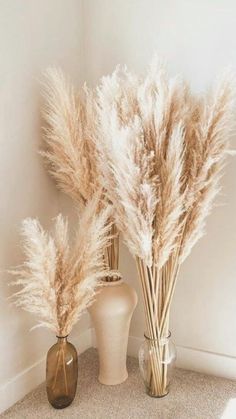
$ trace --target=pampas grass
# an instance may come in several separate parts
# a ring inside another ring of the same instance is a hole
[[[56,181],[59,188],[73,199],[77,203],[85,203],[93,194],[98,188],[98,177],[95,150],[90,137],[94,122],[95,116],[95,111],[93,107],[92,92],[85,87],[81,95],[77,95],[73,86],[60,69],[50,68],[44,73],[43,90],[43,94],[45,101],[43,114],[46,125],[44,132],[44,138],[48,149],[42,153],[48,163],[49,171]]]
[[[170,78],[162,65],[153,63],[144,77],[139,78],[124,69],[117,69],[112,75],[102,79],[97,92],[97,105],[99,138],[97,146],[104,187],[115,211],[115,222],[136,262],[142,286],[146,320],[147,336],[152,339],[155,350],[150,354],[151,372],[148,392],[152,395],[161,396],[167,393],[167,369],[163,362],[163,348],[160,344],[160,340],[168,336],[169,326],[169,313],[180,266],[189,254],[196,243],[204,233],[206,217],[211,211],[215,197],[219,191],[219,184],[228,148],[228,141],[234,126],[233,108],[235,93],[235,86],[233,78],[229,73],[220,77],[211,91],[199,96],[192,94],[186,82],[179,77]]]
[[[101,191],[101,199],[103,202],[97,209],[98,212],[108,204],[103,191],[100,186],[100,172],[98,166],[98,158],[96,144],[97,127],[96,123],[97,119],[97,113],[96,102],[94,98],[94,92],[85,85],[79,93],[76,92],[72,84],[65,76],[61,70],[56,68],[49,68],[44,74],[44,79],[42,83],[44,100],[43,116],[46,124],[44,132],[44,138],[46,146],[46,151],[41,152],[47,162],[49,171],[55,180],[59,189],[71,197],[76,204],[83,207],[90,198],[99,190]],[[119,239],[117,229],[113,221],[111,225],[110,238],[110,245],[104,249],[104,257],[111,270],[115,270],[117,275],[119,255]],[[105,280],[113,280],[112,272]]]
[[[77,232],[72,245],[69,244],[67,220],[60,215],[55,219],[53,235],[46,233],[36,219],[26,219],[22,225],[23,246],[26,259],[25,263],[11,272],[16,278],[11,284],[19,286],[20,290],[13,295],[13,300],[16,305],[38,316],[39,320],[38,325],[47,327],[55,332],[57,336],[67,336],[85,309],[92,303],[101,279],[110,273],[104,264],[103,251],[108,244],[110,226],[108,222],[110,215],[110,206],[96,214],[99,203],[98,196],[94,195],[93,199],[89,201],[84,209],[80,218]]]

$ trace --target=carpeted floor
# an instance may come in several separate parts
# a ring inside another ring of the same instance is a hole
[[[236,412],[231,412],[232,416],[227,414],[227,404],[236,397],[236,382],[179,369],[175,369],[171,390],[168,396],[162,399],[153,399],[145,394],[142,382],[139,373],[137,360],[133,358],[128,359],[129,378],[126,382],[118,386],[104,386],[97,381],[98,369],[98,361],[96,349],[90,349],[79,357],[79,377],[77,394],[73,404],[64,410],[55,410],[48,404],[44,385],[40,386],[15,405],[0,416],[1,419],[24,419],[31,418],[50,419],[54,418],[77,419],[181,419],[236,419]]]

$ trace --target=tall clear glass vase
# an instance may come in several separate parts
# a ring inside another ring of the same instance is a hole
[[[140,348],[139,353],[139,364],[141,373],[148,396],[160,398],[168,395],[172,372],[176,358],[176,349],[170,338],[172,334],[168,333],[169,334],[158,339],[153,339],[145,335],[145,339]]]

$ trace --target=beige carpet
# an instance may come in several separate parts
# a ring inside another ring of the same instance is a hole
[[[47,402],[45,386],[41,385],[19,402],[0,416],[1,419],[23,419],[32,418],[49,419],[53,418],[100,419],[197,419],[236,419],[236,409],[232,416],[223,415],[232,398],[236,398],[236,382],[204,375],[179,369],[175,370],[170,394],[162,399],[153,399],[145,394],[142,382],[139,373],[137,360],[133,358],[128,359],[129,378],[126,382],[118,386],[106,386],[99,384],[97,380],[98,370],[97,350],[90,349],[79,357],[79,377],[77,395],[72,405],[63,410],[54,410]]]

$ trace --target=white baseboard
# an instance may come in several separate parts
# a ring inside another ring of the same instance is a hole
[[[21,399],[27,394],[40,384],[45,380],[45,365],[46,357],[43,357],[35,363],[10,380],[0,387],[0,414]],[[78,349],[78,354],[80,354],[92,346],[92,330],[88,329],[82,333],[75,339],[73,339],[73,343]]]
[[[210,352],[187,347],[181,346],[177,346],[177,367],[191,370],[207,374],[225,378],[229,379],[236,380],[236,357],[228,356],[227,355]]]
[[[182,346],[177,346],[177,360],[176,365],[177,367],[199,372],[220,377],[236,380],[236,357],[233,357],[225,355],[196,349]],[[128,346],[128,355],[138,357],[138,352],[143,339],[138,337],[130,336]]]

